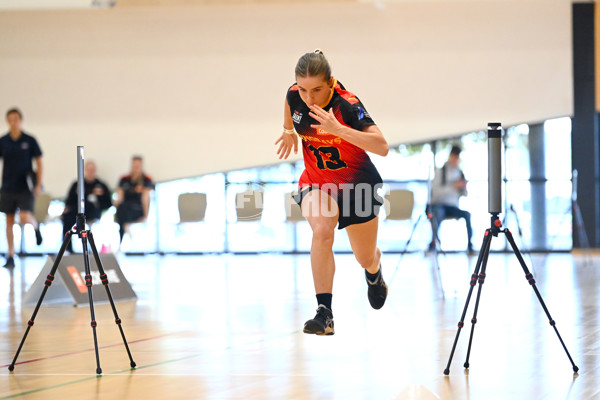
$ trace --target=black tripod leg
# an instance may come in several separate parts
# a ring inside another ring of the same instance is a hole
[[[130,360],[130,364],[131,368],[135,368],[136,364],[133,359],[125,336],[124,331],[121,325],[121,320],[118,315],[117,311],[109,286],[108,278],[106,274],[101,261],[94,241],[92,231],[88,232],[88,237],[92,251],[100,276],[102,282],[106,290],[107,295],[114,314],[116,324],[118,325],[123,342]]]
[[[556,323],[552,318],[543,300],[541,295],[538,290],[533,276],[528,269],[519,250],[516,245],[513,237],[511,232],[507,229],[505,229],[504,232],[525,274],[525,276],[535,293],[542,307],[562,346],[571,363],[574,372],[578,372],[579,368],[575,364],[563,340],[556,327]]]
[[[492,235],[490,230],[488,229],[485,233],[482,246],[478,258],[475,269],[471,277],[469,290],[463,311],[459,322],[458,323],[458,328],[452,348],[444,374],[449,375],[450,367],[459,337],[461,330],[464,325],[464,321],[472,293],[477,281],[479,274],[480,268],[484,259],[485,249],[489,249],[490,244]]]
[[[422,216],[420,214],[412,229],[409,237],[407,241],[401,254],[401,257],[406,253],[411,242],[415,232],[421,220]]]
[[[481,271],[478,278],[479,283],[474,310],[473,316],[471,322],[472,323],[466,358],[466,360],[464,364],[464,368],[469,368],[469,361],[472,344],[474,333],[475,324],[477,323],[477,316],[480,299],[483,285],[485,281],[487,264],[491,245],[491,240],[493,236],[490,232],[489,236],[489,240],[485,243],[484,242],[485,247],[483,250],[482,264]]]
[[[9,371],[13,371],[15,364],[30,330],[34,323],[37,314],[40,308],[47,291],[53,282],[56,271],[64,254],[74,232],[68,231],[65,235],[62,245],[45,282],[45,286],[43,289],[30,320],[28,321],[28,325],[12,362],[8,367]]]
[[[98,345],[97,334],[96,330],[97,324],[95,317],[94,307],[93,303],[92,284],[92,278],[90,270],[88,247],[88,241],[87,237],[90,231],[83,231],[81,234],[83,250],[83,254],[85,271],[85,280],[88,292],[89,303],[91,318],[91,326],[93,331],[94,345],[97,367],[96,371],[97,375],[102,374],[102,370],[100,366],[99,352]]]

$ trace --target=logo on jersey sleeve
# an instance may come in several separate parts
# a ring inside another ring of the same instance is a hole
[[[299,124],[302,118],[303,114],[298,112],[299,111],[294,111],[294,114],[292,116],[294,122],[298,124]]]
[[[357,109],[358,119],[359,120],[360,120],[365,117],[370,118],[370,116],[367,111],[360,107]]]

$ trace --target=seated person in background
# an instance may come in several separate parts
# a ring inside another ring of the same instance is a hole
[[[431,243],[428,249],[435,250],[439,226],[445,218],[464,218],[466,223],[468,238],[468,252],[473,252],[473,247],[471,241],[472,236],[471,217],[470,213],[458,208],[459,197],[467,195],[466,185],[468,185],[463,173],[459,168],[461,148],[457,146],[453,146],[450,153],[449,158],[442,168],[436,170],[431,190],[431,210],[432,217],[431,221],[433,234]]]
[[[114,205],[117,207],[116,216],[116,220],[120,226],[120,240],[122,240],[128,224],[135,222],[142,222],[146,220],[148,216],[150,197],[150,193],[153,188],[152,180],[143,171],[143,160],[141,156],[134,156],[132,159],[130,174],[121,178],[117,190],[117,198]]]
[[[86,221],[89,222],[100,219],[102,212],[111,207],[112,203],[111,198],[111,193],[106,184],[96,178],[96,164],[92,161],[86,161],[84,169],[84,188],[85,210]],[[63,236],[75,226],[78,208],[77,182],[74,182],[69,190],[65,204],[65,208],[62,215],[63,223]],[[67,247],[68,251],[72,252],[72,240]]]

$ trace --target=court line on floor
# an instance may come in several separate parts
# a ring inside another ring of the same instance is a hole
[[[135,376],[146,377],[193,377],[214,378],[223,377],[223,374],[210,374],[198,372],[199,373],[136,373]],[[236,373],[234,374],[227,374],[228,377],[284,377],[293,376],[306,377],[315,376],[315,374],[300,374],[296,373],[292,374],[285,374],[265,373],[261,374],[251,373],[246,374],[242,373]],[[38,374],[27,373],[25,374],[18,374],[19,377],[74,377],[99,378],[100,376],[88,373],[72,374],[54,374],[56,373]],[[134,371],[134,369],[127,369],[129,370],[118,371],[107,373],[102,373],[101,377],[106,377],[110,376],[114,377],[121,376],[127,376],[123,373],[130,371]],[[188,357],[192,358],[199,356],[195,354]],[[142,367],[147,369],[150,365]],[[3,375],[7,377],[11,375]]]
[[[28,391],[6,396],[4,397],[0,397],[0,400],[5,400],[42,392],[50,390],[64,387],[88,381],[101,378],[105,375],[94,375],[88,377],[72,381],[54,385],[42,388],[35,389]],[[142,366],[138,366],[134,369],[131,368],[117,371],[107,374],[107,376],[113,376],[120,375],[126,372],[130,371],[134,371],[139,369],[143,369],[164,364],[171,362],[175,362],[197,357],[201,354],[194,354],[189,356],[183,357],[176,359]]]
[[[51,356],[43,357],[35,359],[17,362],[14,366],[18,365],[31,363],[35,362],[64,357],[72,355],[86,353],[86,352],[95,351],[94,347],[89,349],[83,350],[66,353],[63,353]],[[133,344],[162,338],[179,334],[182,332],[175,332],[177,333],[172,333],[146,338],[130,341],[127,343]],[[101,350],[120,346],[124,346],[123,342],[99,347],[99,350]],[[10,367],[10,363],[5,365],[0,365],[0,368]]]
[[[104,376],[118,376],[123,374],[126,372],[134,372],[141,369],[144,369],[167,364],[186,360],[203,356],[205,353],[197,353],[187,356],[136,367],[135,369],[131,368],[112,372],[105,375],[95,375],[73,381],[41,388],[6,396],[0,398],[0,400],[6,400],[20,397],[55,389],[77,384],[92,380],[101,378]],[[267,341],[297,334],[301,332],[300,330],[284,333],[268,338],[264,338],[242,344],[244,345],[250,345]],[[230,345],[224,348],[224,350],[229,350],[235,347]],[[149,375],[141,375],[145,377]]]

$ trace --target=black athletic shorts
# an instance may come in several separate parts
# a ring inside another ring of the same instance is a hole
[[[119,224],[122,224],[134,222],[138,220],[144,216],[144,212],[142,204],[134,201],[125,201],[118,206],[116,212],[116,219]]]
[[[21,192],[2,191],[0,194],[0,212],[10,215],[16,214],[17,210],[23,211],[34,212],[34,203],[35,199],[33,193],[27,191]]]
[[[338,224],[338,229],[343,229],[350,225],[364,223],[376,218],[383,203],[383,198],[378,194],[378,190],[382,187],[382,183],[372,184],[362,183],[348,189],[344,188],[339,193],[333,194],[325,190],[337,203],[339,209]],[[294,198],[297,203],[301,206],[302,201],[307,194],[313,190],[321,188],[316,185],[303,188]]]

